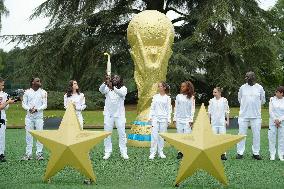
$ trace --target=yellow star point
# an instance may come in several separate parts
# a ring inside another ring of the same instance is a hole
[[[74,105],[70,103],[67,108],[62,120],[62,121],[58,130],[54,130],[36,131],[37,130],[30,131],[33,137],[37,138],[51,153],[44,178],[44,181],[46,181],[66,166],[70,166],[75,168],[88,178],[95,182],[95,175],[93,170],[91,161],[89,158],[89,152],[93,146],[97,144],[106,137],[111,134],[110,132],[100,131],[86,131],[81,129],[74,107]]]
[[[183,158],[181,162],[177,177],[176,178],[175,185],[178,185],[188,177],[194,174],[198,169],[202,169],[208,172],[223,184],[227,186],[228,182],[227,178],[225,175],[224,168],[222,162],[220,158],[223,153],[245,137],[240,135],[220,134],[218,135],[214,134],[210,125],[210,121],[208,116],[206,112],[204,104],[202,104],[200,111],[194,124],[193,129],[191,134],[165,133],[160,134],[165,140],[176,148],[183,153]]]

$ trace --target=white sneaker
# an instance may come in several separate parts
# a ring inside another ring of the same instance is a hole
[[[105,160],[109,159],[111,155],[111,153],[105,153],[104,157],[102,158]]]
[[[162,151],[160,154],[159,152],[159,157],[163,159],[167,158],[166,157],[164,153]]]
[[[153,153],[154,154],[150,154],[149,159],[152,160],[155,158],[155,154]]]
[[[282,161],[284,161],[284,156],[282,155],[283,156],[279,156],[279,160]]]
[[[270,160],[274,161],[275,159],[275,155],[271,155],[270,158]]]
[[[122,155],[121,153],[121,157],[126,160],[129,159],[129,155],[128,157],[127,153],[123,153]]]

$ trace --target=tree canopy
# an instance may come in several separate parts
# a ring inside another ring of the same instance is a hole
[[[235,99],[238,88],[244,81],[244,73],[250,70],[255,72],[260,83],[264,85],[266,90],[270,91],[283,82],[283,7],[283,0],[280,0],[273,10],[265,11],[259,7],[256,0],[214,0],[210,1],[190,0],[127,0],[46,0],[34,12],[31,19],[43,16],[52,18],[46,31],[32,36],[17,36],[12,39],[28,42],[29,46],[22,50],[24,61],[17,67],[21,72],[14,71],[9,77],[23,78],[29,75],[37,75],[41,77],[49,90],[62,90],[62,86],[69,79],[77,79],[84,90],[96,90],[105,73],[106,61],[103,52],[111,52],[111,58],[113,71],[123,76],[130,91],[136,91],[133,75],[134,67],[130,55],[126,35],[128,23],[135,14],[147,9],[154,9],[166,14],[174,11],[178,16],[171,21],[175,24],[175,42],[173,48],[174,53],[170,60],[167,77],[172,89],[172,94],[177,94],[180,83],[185,80],[192,80],[196,88],[198,101],[206,101],[211,95],[212,87],[217,86],[223,87],[226,94],[230,99]]]

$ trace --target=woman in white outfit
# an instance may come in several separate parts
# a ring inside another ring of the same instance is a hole
[[[173,117],[174,125],[175,123],[177,129],[177,133],[191,133],[193,123],[193,119],[195,111],[194,87],[190,81],[186,81],[181,84],[180,91],[180,95],[179,93],[176,97],[175,104],[174,119]],[[181,159],[184,155],[180,152],[178,152],[177,159]]]
[[[169,124],[171,121],[171,111],[172,113],[171,99],[169,95],[169,86],[168,84],[164,82],[160,82],[158,85],[158,89],[159,93],[153,96],[152,102],[151,104],[149,116],[149,120],[152,124],[151,137],[151,143],[150,154],[149,159],[153,160],[155,156],[157,151],[161,159],[162,158],[166,158],[166,157],[163,152],[164,144],[164,140],[160,135],[159,137],[159,133],[162,133],[167,132],[167,128]]]
[[[66,109],[69,102],[73,103],[75,106],[76,114],[78,118],[78,119],[82,130],[83,128],[83,120],[82,111],[85,110],[86,107],[84,94],[80,92],[79,87],[77,81],[73,80],[71,80],[70,79],[69,84],[66,94],[64,96],[64,108]]]
[[[269,116],[270,114],[269,125],[268,136],[269,142],[270,160],[275,160],[276,150],[275,146],[276,144],[277,132],[278,134],[278,156],[281,161],[284,161],[284,110],[284,97],[283,99],[284,91],[284,87],[282,86],[281,86],[276,89],[275,96],[270,98],[269,107]]]
[[[214,98],[210,99],[208,109],[208,113],[210,118],[212,129],[215,134],[225,134],[226,132],[226,128],[229,124],[229,107],[227,99],[221,96],[222,90],[220,87],[216,87],[215,89],[214,87],[213,94]],[[221,159],[223,160],[227,160],[226,154],[225,153],[221,155]]]

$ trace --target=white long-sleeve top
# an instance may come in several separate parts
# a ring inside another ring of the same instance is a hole
[[[44,90],[40,88],[36,91],[35,91],[31,88],[26,90],[23,96],[22,106],[27,112],[27,117],[32,118],[43,118],[43,110],[47,108],[47,92]],[[37,112],[36,112],[32,114],[28,111],[33,108],[37,109]]]
[[[210,99],[208,108],[208,112],[210,116],[211,121],[211,125],[214,127],[215,126],[225,126],[225,122],[226,114],[229,114],[230,112],[228,102],[226,98],[222,97],[219,99],[218,100],[215,96],[214,98]]]
[[[4,104],[7,100],[8,98],[8,94],[2,91],[0,91],[0,104]],[[1,119],[8,120],[6,118],[6,114],[5,109],[6,111],[9,107],[9,103],[2,111],[1,109]]]
[[[240,87],[238,94],[238,100],[240,104],[240,106],[239,117],[244,118],[261,118],[261,105],[265,103],[265,92],[262,86],[258,84],[257,83],[252,86],[251,86],[246,83]]]
[[[160,121],[167,120],[169,124],[171,121],[171,115],[172,111],[171,100],[170,96],[166,95],[167,94],[163,95],[158,94],[154,95],[152,101],[150,109],[149,118],[150,119]]]
[[[270,125],[274,125],[274,122],[277,118],[281,123],[284,119],[284,98],[282,98],[280,99],[275,96],[270,98],[269,107],[269,114],[270,116],[269,121]]]
[[[81,113],[81,111],[85,110],[86,106],[85,101],[85,97],[83,93],[77,94],[78,93],[74,94],[73,94],[69,97],[68,98],[66,93],[64,96],[64,108],[66,109],[68,104],[71,102],[72,103],[74,103],[76,112],[77,114],[80,113]]]
[[[106,116],[121,117],[121,116],[125,117],[125,110],[124,103],[125,97],[127,93],[127,88],[124,86],[118,89],[119,88],[114,87],[114,89],[112,90],[106,85],[104,83],[100,86],[99,90],[101,93],[105,95],[105,104],[103,114]]]
[[[195,113],[195,100],[193,95],[190,99],[187,96],[187,95],[182,94],[178,94],[176,97],[175,104],[173,121],[181,122],[182,123],[186,123],[193,122],[193,118]]]

